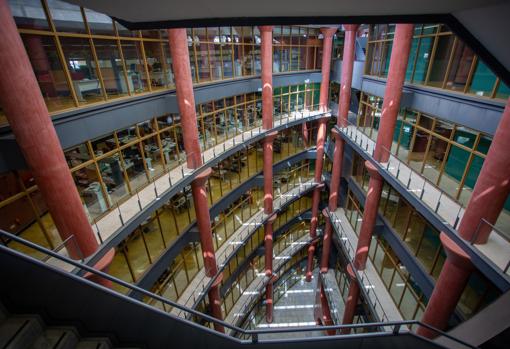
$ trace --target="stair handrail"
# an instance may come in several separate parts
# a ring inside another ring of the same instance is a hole
[[[401,332],[401,327],[415,325],[422,326],[440,335],[472,349],[479,349],[479,348],[452,336],[434,327],[416,320],[395,321],[324,326],[292,327],[285,327],[250,330],[243,329],[193,309],[188,308],[137,286],[126,282],[101,271],[95,269],[85,264],[75,261],[68,257],[60,255],[53,251],[0,229],[0,241],[4,243],[0,245],[0,250],[10,250],[29,259],[37,260],[33,257],[8,247],[3,237],[6,237],[11,240],[72,265],[78,268],[83,269],[102,278],[157,300],[168,305],[179,309],[197,316],[203,319],[230,329],[232,331],[247,335],[252,338],[250,342],[255,343],[259,342],[259,334],[289,333],[336,330],[381,327],[392,327],[392,332],[379,332],[379,335],[398,335],[403,332],[407,333],[410,332],[405,330]],[[347,336],[360,336],[357,334],[339,335],[330,336],[329,338],[344,338]],[[168,316],[179,320],[186,321],[185,319],[173,315],[165,311]],[[130,296],[125,296],[136,302],[142,302],[137,299]],[[98,287],[114,292],[104,286],[96,285]],[[49,267],[57,269],[56,267],[49,265]],[[234,337],[226,335],[225,336],[235,339]],[[372,333],[372,335],[377,335],[377,333]]]

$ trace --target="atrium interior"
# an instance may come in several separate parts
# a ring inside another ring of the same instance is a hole
[[[183,4],[159,0],[134,1],[60,0],[0,0],[0,348],[69,348],[276,348],[506,348],[510,333],[510,50],[506,35],[510,2],[501,0],[355,1],[282,1],[274,3],[191,0]]]

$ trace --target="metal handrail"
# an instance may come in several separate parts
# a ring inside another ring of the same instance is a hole
[[[438,201],[436,208],[431,208],[437,213],[440,203],[442,194],[459,206],[459,210],[454,223],[447,222],[455,229],[456,228],[460,219],[460,213],[464,207],[460,202],[447,193],[434,183],[421,174],[415,171],[396,156],[388,149],[384,145],[379,146],[387,153],[389,158],[385,166],[383,162],[375,160],[374,155],[376,142],[372,139],[357,125],[347,120],[348,126],[343,127],[335,126],[339,131],[342,131],[353,140],[358,145],[357,134],[353,139],[348,133],[348,127],[351,126],[355,128],[357,132],[359,132],[366,136],[370,141],[374,142],[371,153],[368,149],[368,141],[363,149],[361,138],[359,142],[360,147],[374,158],[375,161],[385,168],[387,172],[391,174],[389,170],[390,160],[391,156],[398,162],[397,175],[395,176],[398,180],[398,175],[400,172],[400,165],[402,164],[407,167],[408,167],[411,173],[406,188],[409,189],[410,182],[412,174],[418,176],[424,183],[421,189],[420,199],[423,198],[425,183],[431,186],[441,193],[437,201]]]
[[[406,164],[385,147],[381,146],[384,152],[388,153],[388,161],[384,163],[375,159],[374,154],[376,146],[376,142],[367,135],[363,129],[347,120],[348,125],[344,127],[335,126],[339,131],[343,133],[357,144],[379,164],[383,169],[402,183],[410,193],[422,200],[423,200],[426,185],[434,188],[439,193],[439,197],[433,202],[435,207],[432,207],[428,202],[423,201],[425,205],[439,215],[443,223],[450,226],[456,230],[463,214],[465,208],[463,204],[454,198],[434,183],[421,174],[413,170],[410,166]],[[443,196],[449,199],[455,205],[459,207],[455,217],[440,212],[440,208]],[[474,237],[470,242],[472,246],[478,235],[483,224],[487,224],[491,226],[493,231],[510,243],[510,239],[506,234],[483,218],[482,218],[478,224]],[[416,191],[420,191],[419,195],[414,192],[410,187],[411,179],[413,175],[419,177],[423,182],[421,189],[417,187]],[[407,185],[399,178],[400,168],[401,164],[409,169],[410,173]],[[390,161],[395,160],[398,164],[395,175],[390,170]],[[506,274],[510,268],[510,258],[505,267],[496,266]],[[363,139],[358,140],[358,132],[364,135],[367,140],[363,146]],[[368,139],[374,143],[370,148],[368,145]],[[356,131],[349,130],[349,126],[354,127]],[[355,137],[352,133],[356,133]]]
[[[339,232],[341,238],[345,237],[345,240],[348,244],[350,248],[346,250],[349,257],[349,250],[352,250],[353,252],[352,260],[349,262],[354,271],[362,276],[357,278],[360,284],[365,288],[366,288],[362,280],[367,280],[369,284],[373,284],[368,276],[364,270],[357,270],[352,263],[354,259],[355,254],[355,250],[347,236],[343,227],[341,224],[333,224],[335,222],[342,222],[335,212],[331,212],[328,208],[327,211],[330,216],[330,220],[335,227],[339,227],[341,231]],[[380,320],[384,321],[384,319],[389,320],[389,319],[379,298],[375,292],[370,292],[370,288],[366,293],[369,299],[372,293],[375,298],[372,305],[376,313],[377,313],[377,304],[382,311],[382,315],[377,314],[381,319]],[[345,243],[341,245],[347,247]],[[334,222],[332,218],[335,218]]]
[[[431,326],[416,320],[369,323],[313,327],[299,327],[277,328],[258,330],[246,330],[230,324],[222,320],[217,319],[211,316],[183,306],[144,289],[121,280],[101,271],[95,269],[85,264],[77,262],[67,257],[62,256],[48,249],[14,235],[0,229],[0,236],[4,236],[10,239],[42,253],[53,257],[107,280],[124,287],[140,293],[170,306],[175,307],[205,320],[251,337],[251,342],[255,343],[259,341],[258,335],[272,333],[284,333],[307,332],[317,330],[340,330],[346,328],[352,328],[393,327],[393,334],[397,336],[402,325],[420,325],[436,333],[473,349],[477,349],[477,347],[467,343]],[[343,338],[348,335],[331,336],[331,338]],[[5,249],[9,247],[4,247],[0,245],[0,249]],[[52,266],[48,266],[49,268],[58,269]],[[132,301],[140,302],[136,298]],[[179,319],[169,314],[166,315]],[[27,256],[27,258],[33,259],[33,257]],[[104,287],[98,285],[96,287]]]
[[[243,144],[247,141],[271,132],[276,128],[284,126],[293,121],[304,119],[311,117],[315,118],[329,116],[331,115],[330,110],[323,111],[317,110],[297,110],[279,114],[280,118],[273,119],[272,128],[266,130],[260,125],[235,135],[231,138],[226,138],[222,144],[218,144],[209,148],[204,151],[212,149],[213,154],[212,158],[206,159],[203,151],[196,155],[196,152],[188,153],[184,152],[185,156],[183,160],[180,156],[178,160],[179,165],[171,170],[151,179],[145,186],[136,189],[134,194],[116,203],[101,215],[92,220],[91,224],[95,229],[98,238],[101,243],[104,241],[101,230],[98,223],[104,218],[112,212],[117,211],[121,227],[126,225],[130,221],[134,219],[138,213],[126,220],[122,213],[122,204],[136,196],[138,201],[139,208],[138,212],[143,212],[143,206],[140,200],[139,192],[152,185],[156,199],[168,191],[177,183],[191,176],[198,174],[211,166],[210,162],[227,151],[234,148],[239,144]],[[155,183],[166,175],[168,175],[169,186],[163,192],[159,192]],[[171,172],[176,170],[180,165],[180,173],[177,182],[173,181]],[[191,161],[191,169],[186,165],[189,158]],[[215,149],[219,146],[223,148],[217,153]],[[241,141],[235,141],[241,135]],[[245,133],[250,133],[246,136],[245,137]],[[287,117],[280,117],[285,115]]]
[[[242,246],[246,244],[246,239],[257,231],[264,223],[270,217],[259,209],[255,214],[250,217],[247,221],[254,217],[255,218],[249,225],[239,229],[241,236],[246,231],[250,232],[243,239],[243,244],[232,245],[232,251],[218,267],[217,273],[211,277],[204,275],[201,279],[209,279],[208,283],[205,285],[199,293],[199,300],[205,294],[203,289],[208,289],[213,282],[220,276],[230,260],[235,256],[235,252],[239,250]],[[289,202],[300,196],[290,195],[287,194],[297,187],[304,187],[303,192],[300,191],[301,194],[309,190],[318,183],[313,182],[313,178],[309,178],[306,182],[296,183],[293,184],[291,189],[286,192],[281,194],[275,198],[273,204],[279,201],[280,205],[274,208],[274,213],[278,212]],[[187,299],[184,304],[187,304],[192,298],[194,301],[193,307],[195,307],[197,302],[195,298],[195,291]],[[255,216],[260,214],[262,217],[256,217]],[[228,249],[224,251],[228,253]]]
[[[500,229],[495,226],[489,222],[484,218],[482,218],[478,225],[476,230],[473,236],[470,241],[470,245],[475,245],[481,230],[484,224],[489,226],[491,228],[491,232],[493,231],[503,238],[506,242],[510,243],[510,238]],[[502,268],[503,272],[506,274],[510,268],[510,257],[508,261],[504,268]]]

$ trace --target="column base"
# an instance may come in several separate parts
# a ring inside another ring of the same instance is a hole
[[[444,330],[447,326],[449,321],[466,286],[472,271],[474,267],[468,255],[451,239],[445,234],[441,232],[440,239],[447,256],[440,274],[421,320],[424,323],[440,330]],[[439,334],[435,331],[421,326],[417,329],[417,334],[429,338],[434,338]]]

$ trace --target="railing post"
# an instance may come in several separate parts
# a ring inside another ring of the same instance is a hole
[[[394,335],[398,335],[400,331],[401,325],[402,324],[396,324],[395,326],[394,324],[393,330],[394,331],[392,331]]]

